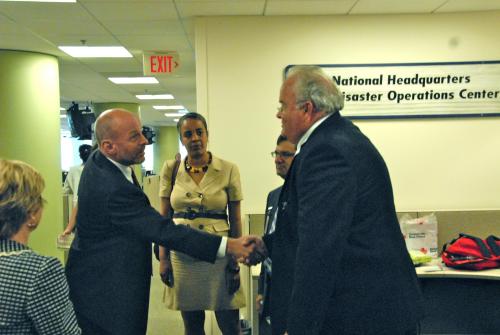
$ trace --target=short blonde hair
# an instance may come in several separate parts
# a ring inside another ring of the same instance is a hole
[[[36,212],[43,207],[44,200],[41,195],[44,189],[45,185],[44,179],[38,171],[28,164],[20,161],[0,159],[0,238],[9,238],[13,235],[18,232],[22,225],[27,220],[29,215]]]

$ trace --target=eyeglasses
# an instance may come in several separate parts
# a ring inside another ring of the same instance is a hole
[[[294,152],[284,151],[274,151],[270,153],[272,154],[270,155],[274,158],[276,157],[289,158],[294,156],[295,154]]]

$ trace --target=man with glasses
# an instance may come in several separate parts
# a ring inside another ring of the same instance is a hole
[[[256,304],[259,315],[259,323],[260,335],[271,335],[269,305],[269,301],[271,285],[272,265],[272,260],[268,258],[261,264],[261,272],[259,278],[258,294],[256,298]],[[285,179],[294,157],[296,149],[295,144],[291,143],[284,135],[280,135],[277,140],[276,150],[270,153],[274,159],[277,175]],[[265,216],[265,225],[264,229],[266,235],[274,232],[276,221],[276,217],[279,197],[282,187],[281,186],[268,193]]]

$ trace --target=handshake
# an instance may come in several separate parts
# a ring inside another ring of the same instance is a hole
[[[261,262],[268,257],[268,252],[266,247],[263,241],[259,236],[252,235],[248,235],[237,238],[228,238],[227,243],[227,253],[231,255],[241,263],[248,265],[255,265]]]

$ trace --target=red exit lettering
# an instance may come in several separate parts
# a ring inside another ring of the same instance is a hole
[[[150,56],[150,68],[152,73],[169,73],[173,71],[173,66],[177,67],[177,62],[173,62],[173,56],[167,55],[154,55]]]

